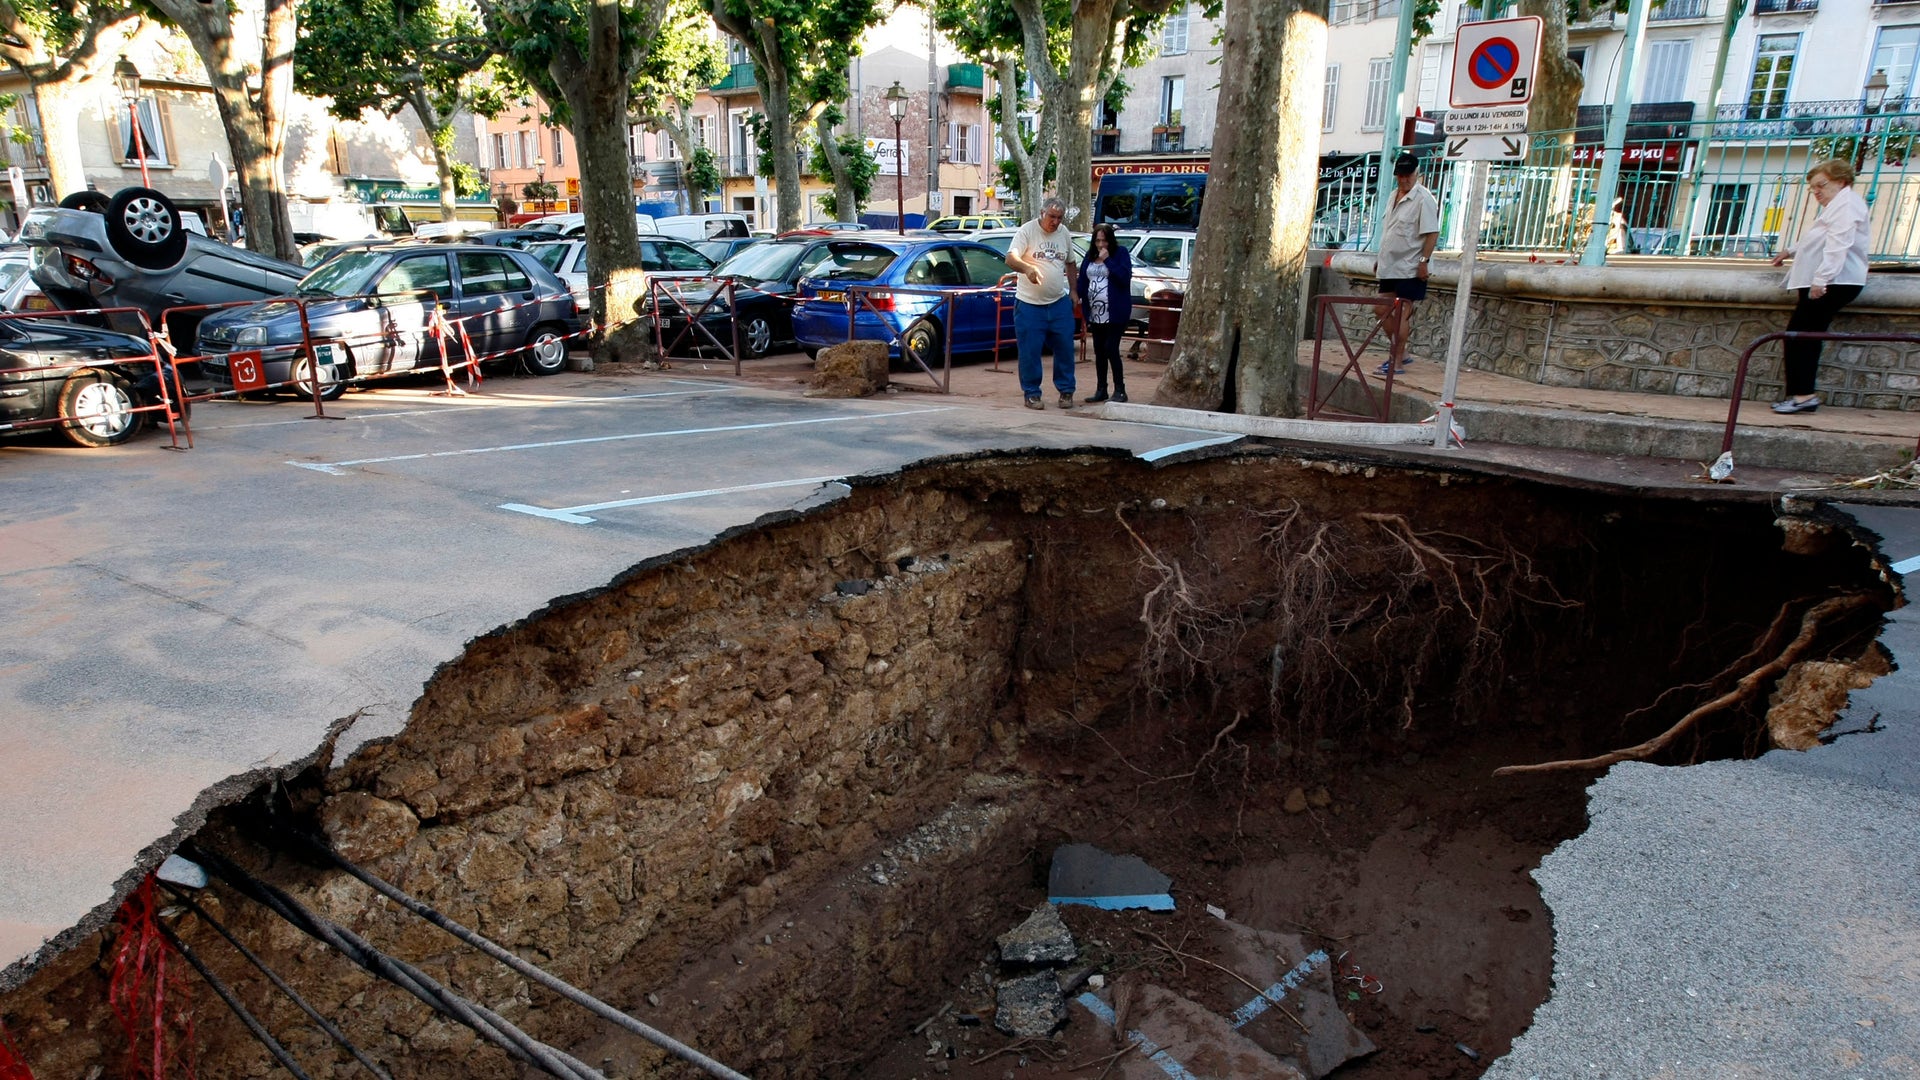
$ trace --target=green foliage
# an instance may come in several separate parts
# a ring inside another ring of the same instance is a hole
[[[554,56],[568,52],[577,57],[590,56],[587,31],[589,0],[487,0],[486,26],[490,44],[501,57],[502,94],[509,99],[526,96],[529,89],[550,105],[552,122],[572,129],[575,118],[550,70]],[[621,46],[625,54],[622,67],[627,72],[637,71],[645,49],[656,33],[646,4],[634,3],[620,5]]]
[[[715,0],[715,23],[746,45],[756,62],[756,78],[765,87],[763,63],[776,57],[760,55],[765,42],[760,30],[770,30],[778,59],[788,71],[795,113],[809,112],[816,104],[838,101],[848,94],[848,70],[864,31],[882,21],[894,6],[877,0]]]
[[[332,98],[329,112],[340,119],[357,119],[367,109],[391,117],[409,105],[425,105],[432,115],[422,112],[419,118],[442,150],[450,145],[449,121],[462,108],[486,116],[496,115],[506,104],[496,87],[475,77],[494,55],[475,10],[458,0],[299,0],[299,26],[295,54],[295,84],[302,93]]]
[[[873,182],[879,170],[878,163],[861,138],[843,134],[836,143],[844,162],[855,199],[854,217],[867,206],[871,198]],[[815,145],[811,159],[811,169],[816,176],[827,176],[831,170],[823,147]],[[841,215],[835,193],[829,192],[821,195],[821,205],[824,211],[836,218]]]
[[[722,80],[728,72],[724,49],[711,33],[708,12],[692,0],[675,0],[645,60],[635,73],[630,89],[629,112],[636,117],[663,116],[691,104],[700,91]]]
[[[484,194],[489,190],[487,183],[479,168],[466,162],[455,162],[451,165],[456,195],[460,197],[472,197]]]
[[[524,199],[549,201],[558,199],[558,188],[554,183],[546,181],[537,181],[524,184],[522,188],[522,195]]]
[[[689,185],[703,192],[714,192],[720,190],[723,180],[718,167],[715,155],[706,147],[702,146],[694,149],[687,160],[686,173]]]

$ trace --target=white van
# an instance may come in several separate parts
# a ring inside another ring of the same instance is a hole
[[[655,230],[661,234],[697,242],[713,239],[750,236],[749,223],[743,215],[735,213],[709,213],[661,217],[651,220]]]
[[[523,228],[554,233],[557,238],[570,239],[585,237],[585,214],[576,212],[550,214],[525,222]],[[657,232],[654,219],[646,215],[636,213],[636,228],[639,233],[652,234]]]

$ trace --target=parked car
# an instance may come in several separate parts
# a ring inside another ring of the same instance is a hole
[[[392,239],[361,239],[359,240],[332,240],[313,243],[302,249],[303,263],[309,271],[339,255],[351,251],[364,250],[393,243]]]
[[[1187,286],[1196,236],[1193,231],[1151,231],[1117,230],[1115,239],[1128,249],[1133,262],[1132,295],[1136,301],[1144,301],[1158,293],[1169,291],[1184,294]]]
[[[684,307],[667,304],[662,329],[668,344],[675,343],[692,312],[700,311],[727,278],[735,282],[732,308],[724,296],[705,311],[701,323],[715,339],[731,344],[732,324],[738,317],[741,354],[757,358],[770,352],[774,345],[794,340],[791,299],[799,281],[825,262],[834,261],[843,266],[893,259],[893,249],[870,241],[865,233],[790,236],[755,243],[713,269],[711,282],[698,283],[677,291]],[[680,349],[700,348],[707,339],[695,333],[679,340]]]
[[[187,232],[179,211],[165,194],[149,188],[131,186],[109,199],[97,192],[75,193],[58,206],[30,210],[21,230],[21,241],[42,251],[31,272],[36,283],[60,309],[68,310],[126,306],[140,308],[155,322],[167,308],[281,296],[293,291],[307,271],[303,267]],[[168,328],[176,342],[191,341],[201,313],[178,315]],[[140,319],[121,314],[110,319],[113,328],[132,333],[146,332]]]
[[[759,238],[749,236],[723,238],[694,242],[695,248],[715,263],[716,267],[744,248],[760,242]]]
[[[811,222],[802,227],[807,230],[817,230],[830,232],[847,231],[861,231],[866,230],[870,227],[863,223],[832,220],[827,221]]]
[[[465,243],[518,248],[524,249],[533,243],[551,239],[550,233],[539,230],[519,228],[489,229],[467,233],[459,237],[447,237],[447,239]]]
[[[1019,220],[1009,215],[990,214],[980,215],[946,216],[934,220],[925,227],[931,230],[944,233],[969,233],[984,229],[1013,228],[1020,224]]]
[[[710,213],[706,214],[674,215],[652,219],[654,230],[660,234],[694,242],[729,237],[748,237],[752,235],[748,221],[743,215],[735,213]]]
[[[856,306],[853,323],[854,337],[889,341],[890,355],[900,357],[902,342],[929,362],[938,362],[949,339],[955,354],[989,352],[1014,343],[1012,289],[993,290],[1008,271],[1002,252],[968,240],[891,237],[861,242],[859,252],[838,253],[815,264],[798,286],[803,299],[792,313],[796,341],[807,354],[849,339],[845,286],[852,284],[900,287],[957,293],[951,300],[921,293],[874,292]]]
[[[106,447],[127,441],[149,424],[156,413],[135,413],[135,407],[158,401],[159,372],[150,358],[152,349],[144,338],[53,319],[0,319],[0,437],[48,430],[48,426],[18,427],[31,421],[64,420],[55,429],[70,442],[83,447]]]
[[[704,277],[711,273],[714,264],[691,244],[670,238],[644,237],[639,242],[642,268],[652,277],[672,280]],[[581,238],[537,243],[530,250],[542,264],[566,284],[583,312],[590,306],[585,242]]]
[[[450,318],[462,319],[478,355],[522,349],[521,364],[535,375],[551,375],[565,368],[566,336],[581,329],[574,301],[564,284],[529,252],[499,247],[395,244],[344,254],[313,271],[293,292],[293,297],[215,313],[201,325],[196,351],[204,356],[203,370],[217,386],[231,386],[230,353],[259,349],[268,383],[309,380],[298,301],[304,301],[314,343],[327,344],[318,366],[323,398],[337,398],[349,382],[378,374],[438,366],[440,348],[429,328],[432,307],[443,307]]]
[[[1004,255],[1018,229],[1017,227],[982,229],[966,235],[964,239],[989,246]],[[1083,234],[1074,234],[1071,241],[1076,258],[1083,258],[1090,245],[1090,238]]]

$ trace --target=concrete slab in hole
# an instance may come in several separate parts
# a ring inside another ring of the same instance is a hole
[[[1081,904],[1109,910],[1140,908],[1152,910],[1173,910],[1175,905],[1168,891],[1172,880],[1136,856],[1112,855],[1090,844],[1068,844],[1055,850],[1050,870],[1048,893],[1050,902],[1057,904]]]

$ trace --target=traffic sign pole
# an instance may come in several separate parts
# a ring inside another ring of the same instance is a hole
[[[1483,159],[1471,164],[1465,205],[1467,209],[1463,231],[1458,283],[1450,328],[1442,393],[1436,416],[1435,448],[1444,450],[1449,447],[1453,421],[1454,401],[1457,390],[1482,216],[1482,208],[1488,183],[1490,164]]]

